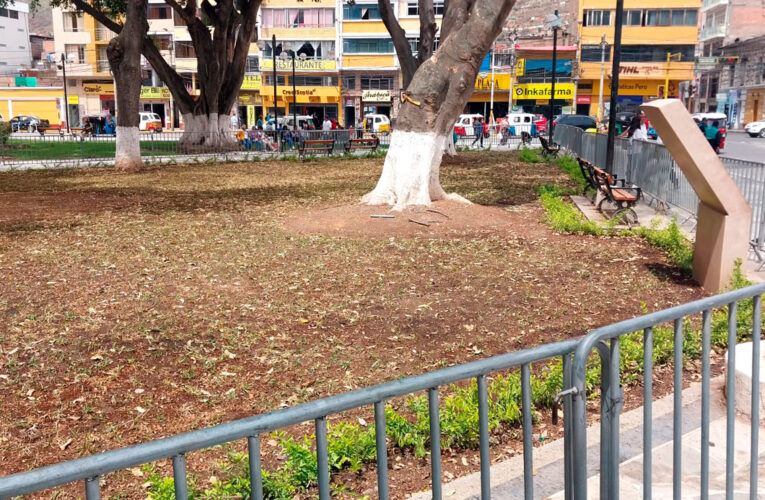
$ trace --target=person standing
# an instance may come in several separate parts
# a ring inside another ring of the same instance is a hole
[[[356,138],[359,139],[363,138],[364,129],[364,125],[362,120],[359,118],[357,118],[356,123]]]
[[[719,150],[719,145],[721,137],[721,133],[719,129],[719,122],[715,121],[711,125],[707,125],[705,129],[705,136],[710,145],[717,154]]]
[[[325,139],[329,139],[331,134],[332,127],[332,123],[330,119],[326,116],[322,124],[322,126],[323,134]]]
[[[484,133],[483,119],[482,117],[478,117],[474,119],[473,126],[475,138],[471,146],[475,146],[476,143],[480,141],[480,147],[483,148],[483,131]]]

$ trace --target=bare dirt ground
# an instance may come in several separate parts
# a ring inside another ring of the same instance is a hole
[[[568,180],[554,165],[521,164],[512,153],[463,153],[442,165],[442,184],[476,204],[436,203],[431,213],[420,209],[385,219],[369,217],[388,213],[388,209],[356,206],[359,197],[375,185],[383,159],[317,161],[306,163],[272,162],[155,168],[141,174],[121,175],[107,169],[0,173],[0,451],[0,476],[202,427],[471,360],[583,334],[594,327],[701,297],[702,291],[667,264],[663,255],[639,239],[557,235],[544,226],[535,188],[545,183],[567,184]],[[428,486],[427,460],[394,455],[391,492],[395,499]],[[144,498],[142,473],[137,469],[108,476],[103,494],[129,498]],[[216,471],[221,449],[189,455],[189,467],[202,483]],[[335,479],[360,494],[373,486],[374,471],[342,474]],[[475,469],[475,455],[467,452],[465,460],[446,454],[446,478]],[[514,453],[521,445],[509,434],[494,459]],[[64,497],[82,495],[79,486],[62,489]],[[266,464],[276,462],[265,445]]]

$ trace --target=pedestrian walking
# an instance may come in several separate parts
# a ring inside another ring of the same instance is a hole
[[[711,125],[707,125],[705,131],[705,136],[710,145],[715,152],[715,153],[719,153],[719,147],[722,135],[719,129],[719,121],[714,121]]]
[[[480,147],[483,148],[483,132],[484,134],[483,117],[479,117],[474,119],[473,126],[475,138],[471,146],[475,146],[476,143],[480,141]]]

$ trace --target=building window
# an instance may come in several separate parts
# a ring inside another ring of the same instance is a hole
[[[338,81],[336,76],[327,76],[305,75],[295,75],[295,85],[298,86],[329,87],[333,87],[337,86]]]
[[[14,10],[9,10],[9,17],[12,19],[19,19],[19,12]]]
[[[147,13],[147,19],[171,19],[170,6],[153,5],[149,5]]]
[[[693,62],[695,54],[695,45],[623,45],[621,53],[622,62],[666,62],[667,54],[681,53],[681,62]]]
[[[355,90],[356,86],[356,76],[354,75],[346,75],[342,77],[342,86],[344,89],[351,90]]]
[[[643,14],[642,10],[624,10],[623,25],[626,26],[642,26],[642,14]]]
[[[174,26],[182,27],[187,26],[185,22],[182,18],[177,12],[173,12]]]
[[[189,41],[184,41],[182,42],[175,42],[175,52],[176,58],[196,58],[195,50],[193,44]]]
[[[393,88],[393,77],[379,76],[361,76],[361,90],[368,90],[373,89],[392,90]]]
[[[417,54],[419,47],[419,38],[409,38],[408,40],[413,53],[413,54]],[[435,36],[433,44],[433,49],[434,53],[437,50],[440,43],[440,36]]]
[[[158,49],[162,51],[162,50],[166,51],[171,49],[171,42],[172,40],[170,35],[154,35],[152,38],[154,39],[155,45]]]
[[[603,53],[602,49],[600,45],[581,45],[581,51],[580,60],[583,62],[600,62],[602,57]],[[605,52],[605,61],[611,61],[611,56],[610,45],[606,43]]]
[[[298,9],[270,8],[262,9],[261,27],[266,28],[300,28],[304,27],[317,28],[334,27],[334,9],[326,8]]]
[[[698,20],[698,13],[697,9],[662,9],[658,10],[647,10],[645,14],[644,26],[697,26]]]
[[[765,59],[761,56],[757,65],[755,79],[756,84],[762,84],[763,80],[765,77]]]
[[[84,26],[84,22],[82,16],[74,12],[65,12],[63,17],[64,31],[70,32],[74,32],[83,31]]]
[[[584,17],[583,26],[611,26],[611,11],[607,10],[584,10]]]
[[[8,9],[6,8],[0,8],[0,17],[8,17]]]
[[[392,40],[388,38],[382,39],[343,39],[343,52],[350,54],[368,53],[377,54],[391,54],[394,52]]]
[[[349,5],[345,4],[343,8],[343,14],[344,20],[380,20],[381,17],[378,5],[374,4]]]
[[[415,2],[407,2],[407,16],[419,16],[419,7],[418,2],[414,1]],[[434,12],[435,16],[444,16],[444,1],[433,1]]]
[[[273,85],[274,83],[273,74],[271,73],[265,73],[263,76],[263,80],[265,85]],[[285,86],[285,76],[283,75],[277,75],[277,85]]]
[[[249,74],[252,73],[257,73],[259,70],[259,60],[258,56],[248,55],[247,59],[246,64],[245,72]]]
[[[71,63],[85,63],[85,54],[86,46],[78,44],[65,44],[65,52],[67,57],[67,61]]]

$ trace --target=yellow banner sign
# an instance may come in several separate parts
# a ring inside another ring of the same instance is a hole
[[[391,95],[390,90],[362,90],[362,100],[366,102],[389,102],[391,99]]]
[[[494,74],[494,91],[508,90],[510,85],[510,75],[506,74]],[[491,74],[482,77],[479,73],[476,79],[474,90],[490,91],[492,79]]]
[[[145,99],[169,99],[171,96],[171,94],[168,87],[141,87],[140,98]]]
[[[250,105],[261,104],[261,99],[259,93],[240,93],[238,97],[240,105]]]
[[[526,63],[525,59],[521,58],[517,60],[516,65],[516,76],[524,76],[525,72],[525,67]]]
[[[537,100],[550,99],[551,95],[551,84],[519,84],[514,87],[514,95],[515,99],[530,99]],[[561,99],[568,100],[573,99],[574,93],[574,83],[560,83],[555,85],[555,99]]]
[[[109,83],[101,84],[89,84],[85,83],[83,86],[83,92],[86,94],[114,94],[114,84]]]
[[[340,97],[340,87],[316,87],[298,86],[296,89],[298,103],[321,102],[337,102]],[[292,86],[277,86],[277,99],[281,101],[291,102],[293,97]],[[262,92],[261,97],[264,103],[273,103],[273,91]]]
[[[77,95],[68,95],[68,104],[73,105],[78,105],[79,103],[79,96]]]
[[[337,65],[335,60],[305,60],[295,59],[295,71],[333,71],[337,69]],[[292,59],[283,60],[278,58],[276,60],[276,67],[277,71],[292,71]],[[272,59],[264,58],[261,61],[261,69],[266,70],[273,70],[274,67]]]
[[[241,89],[246,90],[260,90],[262,83],[262,79],[261,75],[257,74],[258,75],[246,75],[243,80],[241,87]]]

